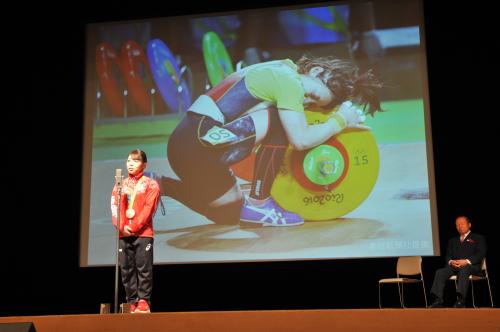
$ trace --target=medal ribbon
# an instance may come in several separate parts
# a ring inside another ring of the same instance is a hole
[[[137,189],[140,185],[141,184],[144,177],[145,176],[141,176],[141,177],[136,184],[134,188],[134,190],[131,196],[131,198],[129,195],[128,205],[128,209],[132,209],[135,199],[137,191]]]

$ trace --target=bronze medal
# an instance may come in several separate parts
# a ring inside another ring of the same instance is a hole
[[[135,215],[135,210],[131,208],[130,208],[126,210],[126,216],[128,219],[132,219]]]
[[[129,194],[127,195],[128,203],[128,208],[126,211],[126,216],[129,220],[133,218],[134,217],[136,213],[133,207],[137,191],[141,184],[143,179],[143,176],[141,176],[141,177],[135,186],[132,193],[130,193],[130,188],[129,190]]]

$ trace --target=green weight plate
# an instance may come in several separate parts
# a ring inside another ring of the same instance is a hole
[[[204,34],[202,43],[203,49],[203,53],[205,64],[207,70],[210,83],[213,87],[221,81],[230,74],[235,71],[228,53],[224,45],[218,35],[214,32],[211,31]]]

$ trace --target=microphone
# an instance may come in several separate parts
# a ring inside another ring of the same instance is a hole
[[[122,169],[116,169],[115,172],[115,183],[118,188],[121,188],[122,186],[122,182],[123,178],[122,173]]]

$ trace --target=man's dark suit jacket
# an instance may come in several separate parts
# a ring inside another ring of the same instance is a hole
[[[446,264],[451,260],[460,259],[468,259],[471,263],[471,265],[475,265],[480,268],[481,263],[486,254],[487,247],[485,238],[481,235],[471,232],[464,240],[462,244],[460,241],[460,236],[455,237],[449,240],[446,253]]]

